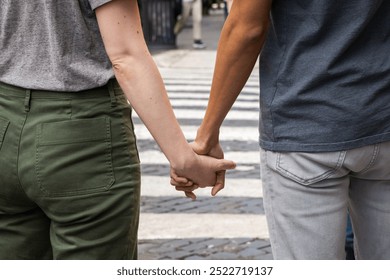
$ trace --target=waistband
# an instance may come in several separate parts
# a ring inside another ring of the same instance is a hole
[[[0,95],[12,96],[21,98],[25,98],[26,94],[30,95],[32,99],[33,98],[58,99],[88,98],[105,97],[115,95],[121,95],[122,91],[117,89],[120,89],[120,87],[116,79],[110,79],[107,84],[101,87],[94,88],[86,90],[75,92],[60,92],[56,91],[36,90],[19,87],[0,82]]]

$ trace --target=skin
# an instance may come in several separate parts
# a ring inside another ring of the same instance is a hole
[[[199,187],[213,186],[219,188],[216,178],[216,172],[223,170],[235,168],[235,162],[217,159],[209,156],[198,156],[188,144],[176,119],[170,103],[160,74],[149,52],[143,36],[137,1],[133,0],[114,0],[96,9],[96,16],[107,54],[113,66],[115,76],[130,103],[152,135],[171,164],[171,179],[186,188],[185,195],[195,200],[195,195],[192,191]]]
[[[222,123],[241,91],[248,79],[252,71],[264,43],[268,29],[269,23],[269,16],[272,3],[272,0],[246,0],[244,1],[234,1],[229,15],[222,30],[218,47],[216,62],[208,104],[204,118],[197,132],[197,135],[192,146],[195,152],[201,155],[207,155],[219,158],[223,158],[223,152],[219,142],[219,133]],[[225,170],[218,173],[218,181],[221,183],[211,191],[214,196],[224,187]],[[185,190],[186,186],[176,181],[170,183]]]

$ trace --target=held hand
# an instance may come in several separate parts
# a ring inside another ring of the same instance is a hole
[[[187,160],[185,166],[181,168],[171,168],[171,184],[175,186],[177,190],[185,192],[186,196],[195,199],[196,197],[193,191],[200,187],[204,187],[213,186],[213,190],[217,184],[217,175],[224,171],[228,169],[234,169],[236,165],[233,161],[222,159],[217,159],[213,157],[207,156],[199,155],[195,154],[191,158]],[[213,196],[217,193],[213,191]]]
[[[224,153],[218,141],[210,148],[200,144],[196,141],[190,143],[191,148],[199,155],[207,155],[219,159],[224,159]],[[216,181],[213,187],[211,193],[214,197],[218,192],[224,188],[225,182],[225,177],[226,171],[222,170],[216,173]],[[182,190],[186,187],[192,187],[193,185],[185,178],[180,177],[175,174],[171,172],[171,184]],[[191,190],[191,192],[185,193],[191,196],[192,199],[194,195]]]
[[[190,145],[195,152],[196,153],[200,155],[206,155],[219,159],[223,159],[224,157],[224,153],[221,146],[220,145],[218,141],[213,147],[205,147],[201,145],[195,140],[194,142],[190,143]],[[222,171],[218,171],[216,175],[217,175],[216,182],[213,187],[211,192],[212,196],[215,196],[218,192],[224,188],[225,184],[225,180],[226,170],[220,170]]]
[[[191,181],[186,178],[182,177],[179,177],[175,172],[173,168],[171,168],[170,171],[170,179],[171,177],[170,184],[173,186],[175,186],[177,191],[184,191],[186,197],[193,199],[191,200],[196,200],[196,196],[193,191],[197,189],[199,187],[196,185]]]

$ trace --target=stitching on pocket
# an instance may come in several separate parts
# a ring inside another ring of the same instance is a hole
[[[107,118],[98,118],[94,119],[83,119],[69,120],[57,122],[47,123],[43,123],[38,126],[40,130],[40,134],[43,135],[42,138],[39,138],[38,146],[44,146],[57,145],[77,143],[82,143],[96,141],[105,140],[107,136],[98,135],[94,135],[92,130],[88,131],[88,128],[93,127],[97,128],[101,121],[105,121],[105,125],[107,125]],[[49,129],[50,127],[63,125],[63,129],[68,129],[78,131],[81,129],[77,128],[77,129],[73,126],[78,123],[84,123],[84,127],[88,126],[83,133],[85,135],[79,136],[81,135],[72,135],[72,137],[66,135],[65,139],[57,139],[56,136],[58,135],[46,134],[45,136],[43,132],[44,129]],[[98,128],[103,128],[103,126],[102,126]],[[50,139],[50,137],[53,138],[55,139]]]
[[[107,189],[108,191],[115,181],[115,179],[113,169],[112,157],[111,138],[111,128],[110,121],[107,117],[106,120],[106,138],[107,148],[108,150],[106,154],[107,159],[107,163],[109,167],[109,171],[106,176],[109,178],[108,183],[105,187],[106,191]]]
[[[11,122],[5,119],[0,117],[0,148],[2,147],[3,141],[8,127],[10,123]]]
[[[278,153],[277,156],[276,169],[283,174],[293,180],[301,184],[306,185],[316,183],[329,177],[341,168],[343,162],[346,154],[346,151],[341,151],[339,154],[338,158],[334,167],[329,170],[309,179],[305,179],[300,177],[284,168],[280,165],[281,159],[281,153]]]
[[[42,134],[42,126],[37,126],[36,137],[36,142],[37,144],[35,158],[35,168],[37,179],[40,189],[45,196],[52,197],[59,197],[79,195],[96,193],[99,192],[108,191],[114,183],[115,179],[113,170],[111,144],[111,137],[110,118],[104,118],[106,128],[105,129],[105,139],[101,142],[104,142],[105,157],[106,169],[105,177],[107,178],[107,182],[104,186],[94,187],[90,187],[86,189],[76,190],[65,190],[60,192],[54,191],[50,191],[45,185],[40,167],[41,165],[42,158],[40,158],[41,151],[52,145],[46,145],[40,146],[39,144],[41,140]],[[62,144],[69,145],[83,143],[83,142],[72,142]],[[94,140],[89,141],[94,143]],[[62,143],[56,144],[61,145]]]

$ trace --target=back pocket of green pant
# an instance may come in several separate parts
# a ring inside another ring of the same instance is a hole
[[[5,135],[6,132],[10,122],[7,120],[0,117],[0,150],[1,150]]]
[[[36,173],[39,185],[45,196],[67,196],[89,194],[108,190],[114,182],[114,176],[112,164],[110,120],[107,118],[90,119],[70,120],[65,121],[40,124],[37,128],[36,155]]]

